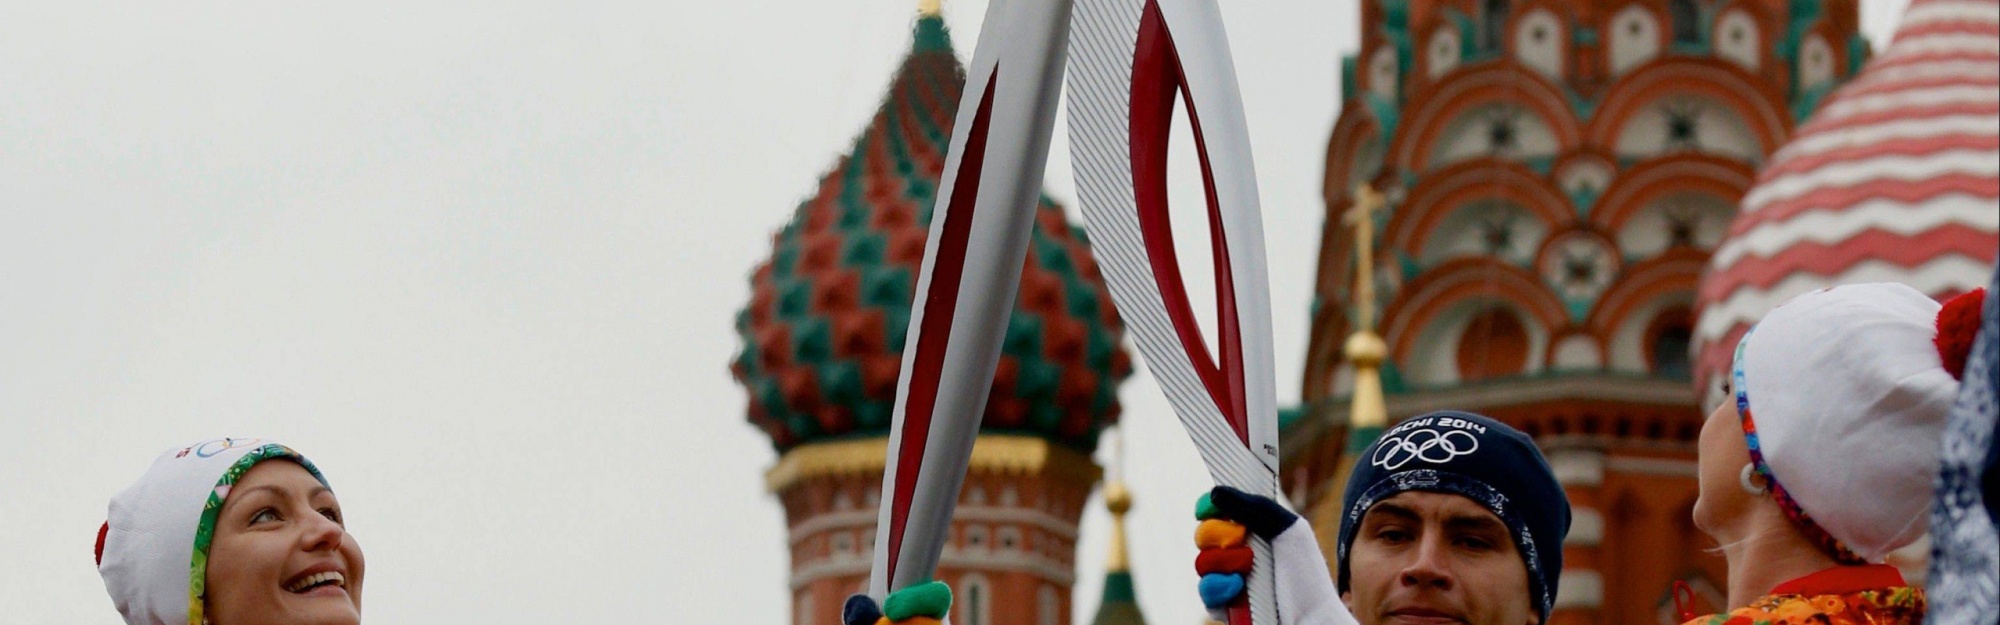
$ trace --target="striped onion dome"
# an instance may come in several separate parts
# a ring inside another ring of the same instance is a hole
[[[1986,284],[2000,249],[2000,106],[2000,0],[1912,0],[1890,45],[1852,80],[1837,90],[1772,158],[1742,202],[1741,209],[1697,289],[1698,318],[1694,331],[1696,386],[1711,407],[1719,398],[1719,374],[1727,370],[1735,345],[1752,324],[1777,305],[1809,290],[1845,283],[1888,281],[1905,283],[1941,299]]]
[[[781,452],[807,442],[888,434],[914,293],[964,78],[943,21],[933,13],[918,18],[911,47],[873,120],[773,239],[773,255],[752,272],[752,298],[734,324],[743,346],[730,366],[749,395],[748,420],[766,432]],[[1123,329],[1081,230],[1067,223],[1062,208],[1044,196],[1039,204],[1014,307],[981,430],[1026,434],[1089,452],[1101,430],[1115,421],[1120,409],[1115,388],[1132,370],[1121,340]]]

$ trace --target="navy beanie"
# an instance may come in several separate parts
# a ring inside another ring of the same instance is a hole
[[[1359,457],[1346,488],[1338,545],[1338,587],[1343,593],[1350,588],[1349,553],[1364,514],[1377,502],[1407,490],[1463,495],[1494,513],[1508,528],[1524,560],[1533,604],[1545,622],[1553,605],[1562,563],[1562,544],[1571,524],[1570,504],[1547,462],[1528,436],[1489,417],[1458,411],[1438,411],[1408,419],[1384,431]]]

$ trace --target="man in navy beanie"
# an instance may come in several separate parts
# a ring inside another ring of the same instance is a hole
[[[1337,583],[1328,577],[1309,525],[1274,501],[1219,486],[1197,506],[1205,525],[1197,534],[1219,532],[1213,522],[1238,524],[1273,544],[1279,618],[1285,625],[1359,624],[1364,625],[1542,625],[1552,611],[1562,563],[1562,544],[1571,522],[1568,500],[1548,464],[1528,436],[1489,417],[1458,411],[1439,411],[1411,418],[1388,429],[1359,456],[1343,502],[1339,532]],[[1204,603],[1217,610],[1240,593],[1241,583],[1213,564],[1227,560],[1211,540],[1197,561]],[[1337,592],[1343,606],[1330,601]]]

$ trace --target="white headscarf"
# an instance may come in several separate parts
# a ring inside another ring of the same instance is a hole
[[[1772,495],[1802,531],[1839,559],[1879,562],[1891,551],[1909,544],[1925,533],[1944,421],[1960,383],[1946,370],[1937,344],[1939,303],[1902,283],[1845,284],[1804,294],[1771,311],[1739,344],[1732,383],[1754,463],[1773,482]]]
[[[100,531],[97,548],[98,567],[111,598],[128,625],[186,625],[202,623],[207,553],[213,537],[216,516],[233,485],[254,465],[265,460],[288,459],[303,466],[324,485],[327,481],[309,461],[288,447],[263,438],[221,438],[169,449],[160,455],[141,478],[112,498],[105,523]]]

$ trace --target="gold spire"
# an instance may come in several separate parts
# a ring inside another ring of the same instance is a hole
[[[1386,205],[1385,195],[1365,183],[1354,189],[1352,197],[1353,205],[1345,219],[1353,224],[1356,244],[1356,265],[1354,297],[1356,324],[1344,347],[1345,355],[1352,366],[1354,386],[1351,394],[1350,429],[1365,427],[1381,428],[1387,426],[1387,412],[1380,381],[1379,367],[1386,356],[1386,343],[1375,332],[1375,301],[1373,257],[1374,213]]]
[[[1345,355],[1351,366],[1353,383],[1345,447],[1337,463],[1333,481],[1334,490],[1313,505],[1313,519],[1325,529],[1318,533],[1323,554],[1331,567],[1337,567],[1338,528],[1345,488],[1360,455],[1389,423],[1379,369],[1387,354],[1386,342],[1375,332],[1375,301],[1373,255],[1374,215],[1388,203],[1388,197],[1365,183],[1355,187],[1352,193],[1352,206],[1343,219],[1354,227],[1356,258],[1353,296],[1354,312],[1353,330],[1344,346]]]
[[[1103,494],[1106,507],[1112,514],[1112,528],[1101,599],[1094,617],[1088,621],[1089,625],[1145,625],[1146,621],[1137,604],[1128,554],[1125,517],[1132,505],[1131,493],[1123,481],[1124,427],[1119,426],[1110,446]]]
[[[1127,553],[1125,514],[1131,508],[1132,500],[1129,491],[1121,481],[1107,484],[1105,493],[1106,507],[1111,511],[1113,519],[1110,552],[1107,558],[1106,568],[1108,573],[1129,572],[1129,561]]]
[[[941,0],[918,0],[918,8],[920,15],[926,17],[939,15],[941,11]]]
[[[1105,505],[1112,515],[1112,527],[1110,539],[1110,550],[1106,563],[1107,573],[1129,572],[1129,565],[1125,518],[1133,503],[1131,493],[1123,481],[1123,430],[1121,426],[1114,441],[1111,471],[1104,490]]]

